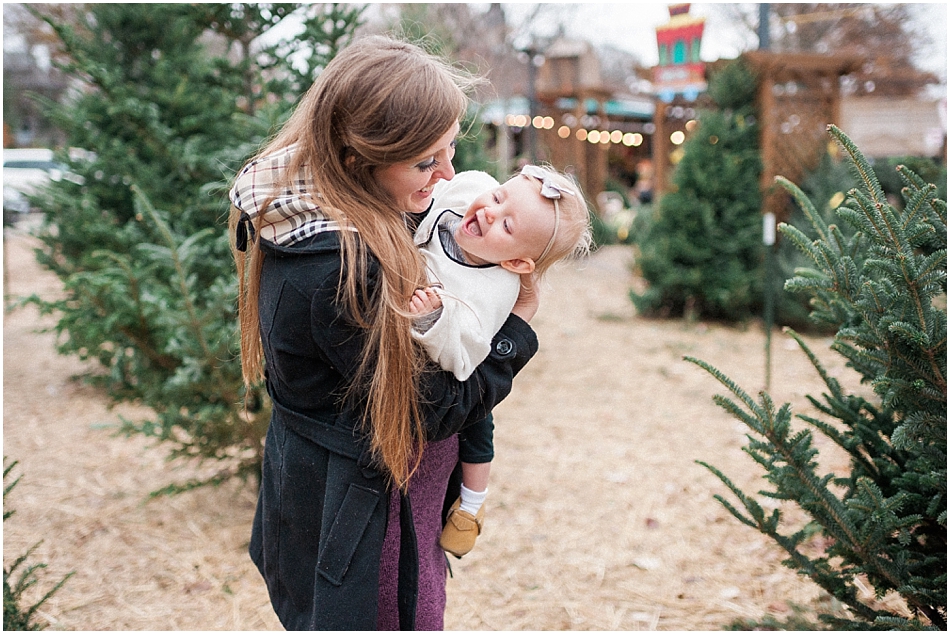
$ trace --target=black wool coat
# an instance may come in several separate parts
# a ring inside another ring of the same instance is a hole
[[[265,579],[273,606],[284,627],[290,630],[372,630],[376,628],[379,566],[386,527],[390,491],[387,479],[370,461],[367,445],[358,432],[359,412],[340,406],[342,393],[357,370],[364,334],[347,319],[336,300],[341,268],[338,233],[330,231],[288,247],[261,241],[264,257],[259,301],[260,323],[266,366],[266,385],[274,408],[266,439],[261,486],[249,552]],[[538,350],[537,338],[527,322],[512,314],[494,339],[491,353],[468,380],[461,382],[433,364],[423,375],[421,404],[427,440],[443,440],[490,415],[491,409],[510,393],[513,378]],[[418,560],[410,513],[411,500],[403,497],[399,585],[400,622],[402,629],[413,629],[417,597]],[[371,293],[378,283],[378,263],[371,259],[366,283]]]

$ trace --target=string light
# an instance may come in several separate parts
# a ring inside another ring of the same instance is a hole
[[[643,136],[639,133],[627,133],[622,136],[622,141],[625,146],[632,147],[636,147],[640,146],[643,142]]]
[[[572,130],[573,125],[577,123],[577,118],[569,114],[564,114],[562,118],[563,124],[557,128],[556,133],[560,139],[569,139],[573,133],[576,139],[582,141],[587,141],[592,144],[622,144],[628,147],[640,147],[644,141],[644,135],[638,132],[627,132],[617,129],[611,131],[603,130],[580,128]],[[524,128],[531,126],[537,129],[554,130],[556,123],[554,117],[538,115],[533,118],[525,115],[508,114],[504,117],[503,124],[512,128]],[[674,132],[671,136],[671,141],[678,146],[685,140],[684,132]],[[695,128],[697,122],[693,120],[686,123],[687,129]],[[652,133],[650,124],[644,124],[643,130],[648,133]],[[586,117],[590,123],[595,123],[592,117]],[[499,120],[496,125],[503,123]]]

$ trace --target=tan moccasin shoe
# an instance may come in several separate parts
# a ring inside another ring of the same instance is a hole
[[[446,524],[441,535],[439,543],[443,550],[459,558],[471,551],[475,544],[476,540],[482,529],[484,514],[484,504],[475,516],[470,513],[460,509],[460,498],[451,507]]]

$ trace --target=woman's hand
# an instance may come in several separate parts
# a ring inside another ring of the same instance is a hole
[[[521,285],[520,292],[515,304],[511,312],[527,322],[531,320],[536,313],[540,305],[540,291],[538,281],[534,273],[529,273],[520,275]]]

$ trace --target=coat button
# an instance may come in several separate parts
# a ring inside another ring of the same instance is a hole
[[[496,351],[499,355],[503,356],[507,356],[512,352],[513,348],[513,344],[510,340],[506,339],[502,339],[497,342],[496,347]]]

